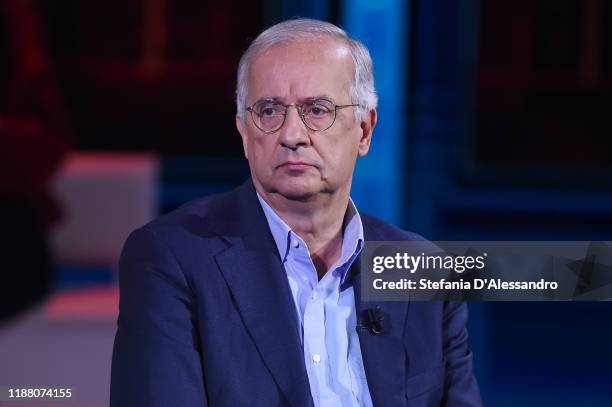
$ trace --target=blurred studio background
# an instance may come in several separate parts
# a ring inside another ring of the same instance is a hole
[[[187,0],[0,0],[0,226],[3,236],[0,293],[0,385],[72,387],[79,407],[100,407],[108,404],[111,353],[118,305],[116,264],[123,242],[131,230],[193,198],[232,189],[249,176],[234,122],[235,72],[241,52],[262,29],[285,18],[297,16],[325,19],[341,26],[371,49],[380,99],[379,120],[370,154],[359,162],[352,195],[359,208],[434,240],[612,240],[612,1],[604,0],[314,0],[299,2],[284,0],[217,1]],[[472,303],[470,307],[470,343],[475,355],[475,370],[486,406],[612,406],[612,306],[608,303]]]

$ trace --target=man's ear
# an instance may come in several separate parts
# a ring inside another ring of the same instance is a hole
[[[364,116],[361,122],[360,126],[362,131],[358,149],[358,153],[359,157],[364,156],[368,153],[370,146],[374,128],[377,122],[377,112],[374,108],[367,112]]]
[[[242,121],[239,115],[236,115],[236,126],[241,137],[243,146],[244,154],[248,161],[248,133],[246,127]]]

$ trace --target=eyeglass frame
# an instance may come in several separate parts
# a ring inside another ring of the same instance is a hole
[[[324,98],[322,99],[314,99],[311,101],[324,100],[331,103],[333,106],[334,116],[330,125],[323,129],[314,129],[307,124],[302,108],[305,103],[297,104],[298,103],[288,104],[284,104],[274,100],[260,99],[244,110],[251,112],[251,117],[254,124],[258,129],[266,134],[271,134],[277,132],[283,127],[287,117],[289,107],[295,107],[299,117],[308,130],[316,132],[325,131],[332,127],[337,117],[337,111],[344,108],[361,106],[358,104],[353,104],[337,105],[330,100]],[[257,103],[268,101],[272,103],[276,103],[285,108],[285,111],[283,117],[283,121],[277,129],[267,131],[261,128],[257,123],[254,116],[255,115],[260,116],[253,108]]]

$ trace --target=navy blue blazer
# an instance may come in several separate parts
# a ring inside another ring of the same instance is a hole
[[[111,407],[199,406],[313,406],[290,288],[269,228],[250,180],[230,193],[193,201],[133,232],[126,242],[120,264],[120,311],[113,353],[110,403]],[[378,305],[387,317],[388,325],[380,336],[364,331],[359,334],[366,376],[374,406],[481,406],[480,396],[472,370],[472,356],[467,345],[467,306],[460,302],[364,302],[360,300],[359,260],[350,268],[354,279],[357,312]],[[362,213],[365,240],[411,240],[418,237]]]

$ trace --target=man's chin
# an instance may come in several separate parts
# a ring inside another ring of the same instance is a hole
[[[291,188],[286,189],[279,189],[277,192],[285,198],[289,200],[295,201],[306,202],[310,200],[317,195],[317,191],[307,189]]]
[[[293,182],[285,184],[277,185],[276,188],[273,188],[274,192],[282,196],[288,200],[304,202],[311,200],[315,197],[321,192],[321,188],[311,184],[307,182]]]

